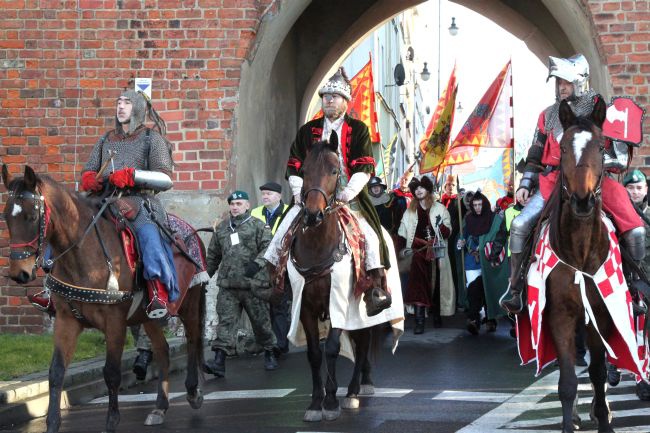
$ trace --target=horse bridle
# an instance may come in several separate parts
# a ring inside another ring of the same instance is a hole
[[[17,201],[23,201],[28,199],[32,199],[34,203],[34,208],[38,213],[38,232],[35,238],[29,242],[19,243],[10,243],[10,260],[23,260],[36,255],[36,260],[34,264],[34,268],[39,267],[39,258],[42,262],[43,256],[43,252],[45,239],[50,219],[50,211],[45,202],[44,197],[37,188],[36,192],[24,191],[17,193],[14,191],[9,191],[9,197],[13,198],[14,204]],[[31,250],[27,249],[19,250],[15,248],[31,248]]]
[[[341,175],[339,170],[336,181],[336,186],[333,192],[329,198],[327,194],[323,189],[319,187],[315,187],[311,188],[306,191],[303,190],[301,193],[301,201],[303,205],[307,197],[310,192],[315,191],[319,192],[323,197],[326,203],[326,206],[324,210],[324,214],[327,215],[335,210],[341,206],[336,205],[336,192],[339,188],[340,184],[340,177]]]
[[[604,175],[604,166],[605,150],[605,146],[601,144],[600,147],[601,161],[602,169],[599,175],[598,181],[595,189],[593,193],[595,197],[600,197],[602,190],[602,183]],[[561,184],[562,192],[568,199],[571,195],[568,190],[564,172],[561,168],[560,164],[560,180]],[[566,152],[562,145],[560,147],[562,153]]]

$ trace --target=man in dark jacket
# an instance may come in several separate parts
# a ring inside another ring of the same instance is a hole
[[[218,269],[217,284],[219,288],[217,300],[217,312],[219,319],[216,331],[216,338],[212,343],[212,349],[215,353],[215,359],[204,363],[204,371],[219,377],[225,377],[225,356],[234,354],[236,342],[237,322],[243,308],[248,315],[257,341],[264,349],[264,366],[266,370],[275,370],[278,366],[274,353],[276,338],[271,327],[268,303],[254,295],[255,289],[269,284],[263,255],[271,239],[271,231],[262,221],[249,215],[250,206],[248,194],[242,191],[235,191],[227,197],[231,216],[217,226],[209,246],[207,258],[207,271],[211,278]]]

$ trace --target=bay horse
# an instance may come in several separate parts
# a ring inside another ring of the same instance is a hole
[[[121,364],[127,325],[142,323],[151,341],[154,355],[160,369],[156,407],[147,417],[146,425],[162,424],[169,405],[169,348],[160,325],[146,316],[143,308],[137,308],[135,313],[127,320],[133,293],[137,288],[126,259],[115,223],[106,217],[95,218],[99,211],[98,200],[89,199],[68,190],[48,176],[36,174],[31,167],[25,165],[24,176],[11,179],[7,166],[2,166],[2,178],[9,194],[3,214],[9,231],[11,251],[9,266],[9,277],[22,285],[36,279],[36,271],[46,244],[51,246],[56,262],[49,275],[73,287],[90,288],[100,296],[106,296],[106,282],[110,275],[106,260],[101,252],[103,248],[112,260],[112,269],[119,283],[119,291],[124,297],[122,303],[83,302],[51,292],[56,312],[54,327],[54,349],[49,371],[49,404],[46,422],[48,433],[58,432],[61,424],[60,405],[64,374],[74,354],[78,337],[84,328],[95,328],[104,332],[106,343],[106,361],[103,372],[109,398],[106,425],[106,432],[114,432],[119,424],[118,393],[121,380]],[[187,373],[185,383],[188,401],[195,410],[201,407],[203,400],[202,392],[198,386],[203,356],[203,335],[205,308],[205,291],[202,283],[189,288],[178,313],[184,325],[187,341]],[[89,229],[94,218],[96,222],[97,236]],[[200,249],[205,250],[199,238]]]
[[[308,422],[337,419],[340,415],[340,406],[337,397],[336,361],[340,352],[342,329],[330,327],[324,346],[326,362],[326,372],[325,393],[321,376],[322,356],[319,333],[319,321],[329,317],[330,298],[332,279],[332,268],[334,261],[349,260],[349,267],[353,267],[353,261],[345,254],[344,235],[337,216],[336,191],[341,174],[336,140],[316,142],[307,153],[302,170],[303,174],[303,209],[296,219],[297,228],[291,250],[291,261],[305,279],[300,309],[300,321],[306,334],[308,359],[311,369],[313,387],[310,404],[305,413],[303,420]],[[354,343],[354,371],[342,406],[346,409],[358,409],[360,394],[369,395],[374,393],[370,372],[369,352],[378,348],[383,336],[377,326],[347,331]],[[350,293],[353,288],[348,284]]]
[[[607,258],[609,247],[608,231],[601,218],[602,198],[604,139],[601,128],[606,112],[605,104],[601,97],[593,109],[591,118],[577,118],[567,102],[560,102],[559,116],[564,132],[560,142],[561,154],[559,179],[541,217],[548,216],[550,245],[562,262],[552,270],[546,281],[547,308],[544,313],[556,352],[560,371],[558,393],[562,408],[562,432],[568,433],[579,427],[580,419],[577,413],[577,378],[574,367],[576,358],[575,343],[575,330],[579,322],[585,323],[585,308],[590,307],[596,320],[598,329],[594,328],[593,319],[586,327],[588,348],[590,353],[589,376],[594,392],[590,415],[598,423],[598,433],[614,432],[611,426],[611,414],[606,398],[606,349],[599,332],[605,340],[614,330],[614,323],[592,278],[584,278],[586,295],[590,306],[584,305],[579,286],[575,280],[577,273],[594,275]]]

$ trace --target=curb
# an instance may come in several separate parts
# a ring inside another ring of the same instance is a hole
[[[49,401],[49,394],[48,371],[43,371],[5,382],[0,382],[0,428],[8,428],[46,415]],[[73,406],[86,403],[107,393],[103,372],[105,357],[101,356],[91,359],[73,363],[69,366],[65,374],[61,402],[61,409],[67,409]],[[170,357],[170,373],[186,369],[186,348],[185,339],[181,337],[168,338]],[[124,351],[121,364],[122,376],[120,390],[124,390],[138,383],[131,369],[137,354],[135,349]],[[145,382],[157,379],[157,370],[155,360],[148,370]]]

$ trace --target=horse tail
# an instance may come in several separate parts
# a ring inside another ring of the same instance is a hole
[[[204,381],[205,377],[203,372],[204,356],[204,342],[206,318],[206,298],[208,281],[202,284],[201,283],[199,302],[199,336],[196,348],[198,352],[196,355],[197,365],[201,380]],[[206,257],[206,250],[203,242],[198,233],[194,233],[198,242],[202,257]]]

